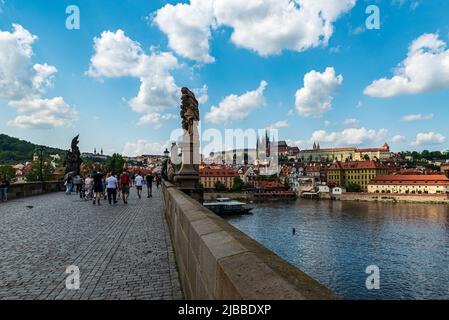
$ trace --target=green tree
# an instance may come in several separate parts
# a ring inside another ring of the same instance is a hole
[[[427,150],[423,150],[421,153],[421,158],[428,160],[431,160],[431,155],[429,151]]]
[[[118,174],[122,172],[125,164],[125,162],[123,158],[120,154],[114,153],[106,162],[105,167],[107,171],[107,172],[111,172],[114,174]]]
[[[216,181],[215,186],[215,190],[219,192],[225,191],[227,190],[225,185],[220,181]]]
[[[234,177],[233,181],[232,190],[232,191],[236,192],[240,192],[242,191],[244,187],[244,183],[242,179],[239,177]]]
[[[37,161],[33,161],[30,169],[25,179],[29,182],[33,182],[40,181],[40,162],[38,159]],[[44,159],[43,163],[42,164],[42,169],[43,181],[47,181],[52,179],[53,169],[52,167],[49,159]]]
[[[15,180],[15,177],[16,171],[12,166],[8,165],[3,165],[5,166],[0,166],[0,179],[4,177],[11,182]]]
[[[350,183],[346,185],[347,192],[360,192],[362,191],[362,187],[358,184],[354,183]]]
[[[370,159],[369,155],[367,154],[364,155],[364,160],[369,161]]]
[[[291,186],[288,179],[286,177],[284,184],[284,186],[288,189],[286,190],[290,190]]]
[[[36,151],[38,145],[2,134],[0,134],[0,164],[14,164],[27,161],[31,161],[33,155]],[[61,157],[61,161],[63,161],[65,157],[66,151],[59,149],[48,147],[46,147],[46,154],[57,154]]]
[[[82,166],[82,174],[85,175],[93,174],[95,167],[95,165],[93,161],[89,159],[90,160],[84,160]]]

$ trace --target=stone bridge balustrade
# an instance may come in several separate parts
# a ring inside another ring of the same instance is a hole
[[[260,299],[271,300],[340,299],[334,293],[292,265],[282,259],[222,219],[182,192],[171,183],[163,182],[163,192],[166,218],[168,223],[175,252],[181,284],[186,298],[194,300],[209,299],[256,300]]]

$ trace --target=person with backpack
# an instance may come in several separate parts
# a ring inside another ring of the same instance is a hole
[[[130,179],[129,175],[125,169],[122,174],[120,176],[119,182],[121,191],[122,193],[122,197],[124,204],[128,204],[128,199],[130,191]]]

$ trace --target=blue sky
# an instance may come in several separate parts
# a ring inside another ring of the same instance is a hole
[[[323,146],[381,146],[386,140],[395,151],[416,149],[447,150],[449,142],[449,134],[445,120],[449,118],[449,66],[449,54],[445,45],[449,40],[449,19],[440,13],[449,11],[448,1],[386,0],[380,1],[346,0],[346,6],[335,7],[315,8],[306,0],[300,0],[296,7],[288,7],[288,0],[279,1],[277,7],[269,0],[263,10],[249,6],[254,1],[248,0],[244,9],[234,0],[223,6],[221,1],[184,1],[184,6],[177,5],[179,1],[129,0],[125,1],[63,0],[5,0],[0,14],[0,51],[10,49],[20,34],[35,35],[36,39],[27,41],[32,54],[27,51],[24,59],[0,59],[0,103],[0,132],[38,143],[67,149],[74,134],[81,133],[81,150],[86,151],[102,148],[108,153],[121,152],[132,154],[156,152],[165,146],[173,129],[180,127],[177,89],[185,85],[196,90],[201,99],[202,128],[279,128],[279,137],[303,148],[310,147],[315,139]],[[365,29],[366,6],[376,4],[380,9],[381,26],[379,30]],[[67,5],[77,5],[80,10],[80,30],[68,30],[65,26]],[[29,76],[12,80],[5,70],[16,62]],[[330,29],[320,30],[313,12],[323,9]],[[284,4],[288,22],[278,20],[279,10]],[[45,75],[44,81],[33,87],[28,79]],[[24,80],[23,90],[10,88]],[[305,33],[301,28],[308,24],[313,28]],[[301,13],[303,3],[312,9]],[[14,31],[12,24],[20,25],[23,29]],[[159,87],[154,84],[159,80],[167,85]],[[44,66],[37,71],[33,67],[37,64]],[[401,63],[408,68],[396,69]],[[413,42],[417,50],[409,49]]]

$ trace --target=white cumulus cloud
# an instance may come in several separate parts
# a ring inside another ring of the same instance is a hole
[[[126,76],[138,78],[141,82],[139,91],[136,97],[132,98],[129,102],[129,106],[136,112],[144,114],[138,123],[153,123],[159,128],[161,124],[156,121],[163,119],[161,113],[167,109],[174,108],[179,104],[180,94],[180,89],[177,85],[171,71],[180,67],[177,59],[171,52],[154,52],[147,54],[143,51],[140,44],[126,36],[122,30],[117,30],[116,32],[104,31],[100,37],[94,39],[94,45],[95,53],[91,59],[91,64],[87,73],[90,76],[96,78],[104,78],[124,77]]]
[[[349,11],[355,6],[356,0],[336,0],[330,1],[300,0],[191,0],[189,4],[166,5],[154,14],[154,22],[168,37],[170,47],[180,55],[204,63],[209,63],[215,60],[210,54],[210,43],[213,29],[221,27],[228,27],[232,29],[231,41],[237,46],[254,51],[263,56],[279,54],[284,50],[302,51],[315,47],[327,44],[334,31],[334,23],[340,16]]]
[[[319,141],[323,145],[325,144],[333,146],[339,145],[346,146],[356,146],[369,143],[383,141],[387,136],[388,130],[384,129],[374,130],[375,129],[357,128],[349,128],[342,131],[334,132],[328,132],[324,130],[315,131],[309,141],[311,143]]]
[[[8,125],[15,126],[21,128],[48,128],[70,126],[77,120],[77,114],[76,110],[68,105],[62,97],[48,98],[43,97],[48,88],[52,87],[53,83],[53,77],[57,72],[56,67],[46,64],[32,64],[33,50],[32,46],[38,38],[23,27],[14,23],[12,32],[4,31],[0,31],[0,98],[6,101],[9,106],[16,109],[19,114],[15,119],[8,122]]]
[[[394,136],[390,139],[392,141],[390,142],[397,143],[404,142],[406,139],[407,138],[401,135],[396,135]]]
[[[274,123],[267,127],[267,129],[272,130],[276,130],[288,127],[289,126],[288,121],[289,120],[281,120]]]
[[[309,116],[319,117],[323,115],[327,112],[332,109],[332,104],[333,96],[339,89],[343,82],[343,75],[338,75],[337,77],[333,67],[329,67],[322,73],[312,70],[304,76],[304,87],[297,91],[295,97],[296,97],[295,104],[297,110],[299,114],[305,117],[311,117]]]
[[[412,146],[433,145],[443,144],[446,141],[446,137],[441,134],[432,132],[427,132],[429,133],[418,133],[414,142],[411,143]]]
[[[176,108],[179,104],[181,93],[171,72],[181,67],[176,57],[170,52],[157,52],[145,53],[140,44],[127,36],[122,29],[115,32],[105,31],[98,37],[94,39],[94,48],[95,52],[91,59],[89,70],[85,73],[94,78],[107,78],[132,77],[140,79],[140,87],[137,95],[128,101],[129,106],[137,113],[143,114],[137,124],[152,124],[154,128],[159,129],[162,125],[161,120],[167,121],[176,118],[166,111]],[[205,84],[202,88],[192,90],[198,95],[199,104],[206,103],[208,99],[208,88]]]
[[[355,125],[359,123],[360,121],[358,119],[354,118],[347,118],[349,119],[345,119],[343,123],[345,124],[343,125]]]
[[[211,27],[214,22],[213,1],[209,0],[191,0],[189,4],[179,3],[175,5],[169,4],[158,10],[154,16],[154,22],[168,37],[169,47],[181,56],[197,61],[205,63],[209,63],[214,62],[214,58],[209,54],[210,48],[209,42],[211,37]]]
[[[446,50],[446,43],[439,39],[438,34],[423,34],[410,45],[407,56],[394,71],[394,76],[391,78],[383,78],[376,80],[364,90],[365,94],[370,96],[383,98],[401,95],[416,94],[441,89],[449,88],[449,50]]]
[[[401,120],[404,122],[422,121],[426,120],[430,120],[434,118],[434,114],[432,113],[430,114],[425,115],[419,114],[413,114],[404,116]]]
[[[164,143],[156,142],[150,142],[144,139],[142,139],[135,142],[130,142],[125,144],[122,154],[126,156],[132,156],[130,157],[145,155],[162,155],[165,149],[169,147],[170,143],[168,142]]]
[[[78,117],[78,113],[66,103],[62,97],[54,97],[56,98],[47,99],[37,98],[18,101],[11,101],[9,105],[16,108],[21,112],[31,111],[31,113],[19,115],[13,120],[8,121],[8,126],[9,125],[21,128],[34,128],[49,129],[53,127],[63,127],[76,121]]]
[[[211,110],[205,116],[206,121],[216,124],[226,122],[230,120],[241,120],[247,117],[253,110],[263,106],[266,104],[264,92],[268,84],[266,81],[261,81],[260,85],[255,91],[249,91],[244,94],[239,96],[234,94],[232,94],[226,97],[220,102],[218,106],[212,106]]]

